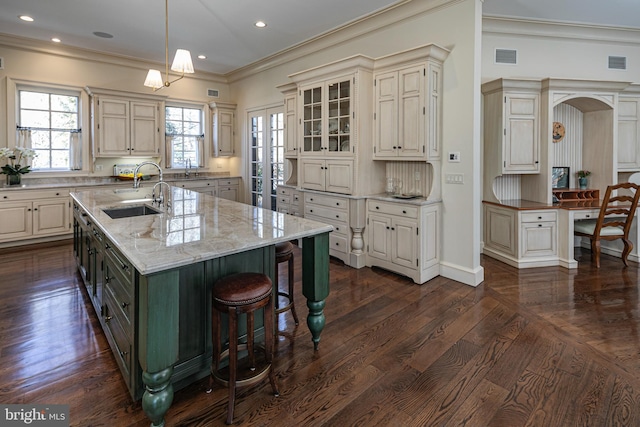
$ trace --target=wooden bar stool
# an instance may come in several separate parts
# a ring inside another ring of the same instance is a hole
[[[268,276],[258,273],[239,273],[221,278],[215,283],[213,289],[213,318],[212,333],[213,355],[212,366],[208,393],[212,389],[214,380],[229,388],[229,398],[226,424],[232,424],[235,399],[235,392],[237,387],[247,386],[257,383],[268,375],[275,397],[279,396],[272,365],[274,341],[274,321],[273,292],[272,281]],[[260,308],[264,308],[264,360],[256,366],[256,357],[254,346],[254,312]],[[246,312],[247,320],[247,337],[246,344],[238,344],[238,315]],[[221,313],[228,313],[228,323],[229,345],[228,350],[222,351],[221,334]],[[220,362],[228,357],[228,370],[220,370]],[[238,362],[238,351],[247,350],[247,357]]]
[[[276,264],[276,277],[278,277],[278,268],[281,263],[287,262],[288,276],[288,292],[281,291],[276,283],[277,294],[276,292],[276,308],[275,313],[278,314],[291,310],[296,325],[299,325],[298,317],[295,309],[293,288],[294,284],[294,269],[293,244],[287,241],[287,242],[278,243],[275,248]],[[279,306],[279,297],[281,296],[287,298],[287,304],[282,307]]]

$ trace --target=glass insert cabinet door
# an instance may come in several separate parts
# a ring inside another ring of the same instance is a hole
[[[350,152],[351,117],[351,102],[352,86],[351,79],[328,82],[319,86],[302,89],[303,129],[303,153]]]

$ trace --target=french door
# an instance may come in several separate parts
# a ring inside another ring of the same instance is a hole
[[[249,155],[249,168],[251,203],[255,206],[267,209],[276,210],[277,206],[277,186],[284,183],[284,115],[283,106],[250,111],[248,115]]]

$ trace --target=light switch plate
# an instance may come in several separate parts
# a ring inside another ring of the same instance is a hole
[[[460,152],[449,152],[448,154],[448,158],[449,162],[460,162]]]
[[[448,184],[463,184],[464,182],[464,174],[445,174],[445,182]]]

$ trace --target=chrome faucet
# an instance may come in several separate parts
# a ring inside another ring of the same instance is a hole
[[[162,181],[158,181],[154,186],[152,192],[152,196],[153,202],[158,204],[158,206],[167,206],[167,208],[171,208],[171,204],[170,199],[171,189],[169,183]],[[167,196],[165,197],[163,193],[163,185],[166,186]],[[159,192],[156,198],[156,187],[160,186]]]
[[[185,162],[185,176],[188,178],[190,175],[191,163],[191,159],[189,158],[187,158]]]
[[[140,184],[139,185],[138,174],[139,170],[142,166],[147,165],[152,165],[156,167],[158,169],[159,173],[159,182],[163,182],[163,173],[162,169],[157,163],[150,161],[146,161],[137,165],[134,171],[134,177],[133,188],[139,188]]]

